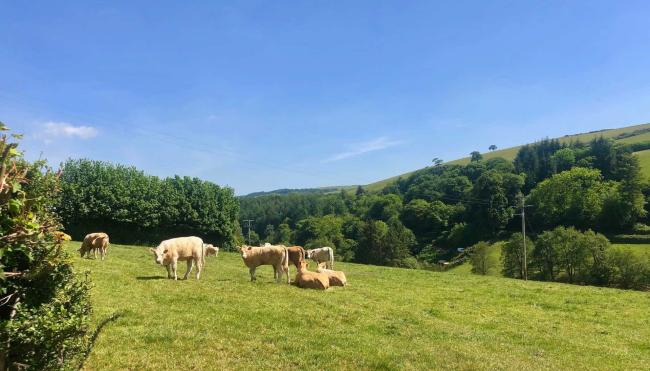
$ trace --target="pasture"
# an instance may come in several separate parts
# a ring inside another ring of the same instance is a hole
[[[147,248],[111,244],[106,261],[79,258],[76,252],[79,242],[66,244],[78,271],[89,270],[93,281],[94,326],[104,324],[84,365],[84,369],[250,369],[255,368],[296,369],[645,369],[650,365],[650,293],[539,282],[525,282],[495,277],[475,276],[339,263],[334,268],[345,270],[351,285],[325,292],[305,290],[283,284],[272,283],[273,274],[270,266],[258,269],[258,282],[252,283],[238,253],[222,253],[216,258],[208,256],[202,281],[167,281],[164,268],[156,265]]]

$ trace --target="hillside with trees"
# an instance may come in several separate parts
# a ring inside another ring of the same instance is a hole
[[[520,209],[525,196],[530,231],[542,233],[537,238],[545,238],[543,232],[558,227],[611,234],[617,234],[632,230],[636,224],[646,218],[645,197],[649,186],[642,176],[638,158],[628,144],[617,143],[614,139],[597,137],[586,143],[545,139],[520,148],[512,161],[498,157],[486,159],[476,153],[468,164],[440,164],[417,171],[388,185],[378,192],[369,192],[359,186],[355,193],[343,191],[326,195],[302,194],[275,195],[241,198],[241,219],[253,219],[250,244],[266,242],[297,244],[312,247],[328,245],[334,247],[339,258],[354,262],[405,267],[432,267],[440,260],[454,260],[460,249],[470,248],[480,241],[495,241],[505,239],[521,229]],[[560,263],[552,269],[552,275],[545,271],[539,257],[532,256],[529,263],[540,268],[532,277],[540,279],[566,279],[572,282],[577,281],[577,271]],[[579,282],[608,284],[600,278],[587,279],[584,274]]]

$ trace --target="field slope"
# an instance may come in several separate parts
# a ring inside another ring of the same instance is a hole
[[[173,281],[164,278],[164,268],[155,265],[146,248],[111,245],[107,261],[73,258],[78,270],[90,270],[93,283],[94,323],[99,324],[112,315],[117,317],[103,326],[85,364],[85,369],[356,369],[646,369],[650,363],[650,293],[511,280],[501,278],[410,270],[339,263],[337,267],[347,272],[350,286],[323,292],[310,291],[271,282],[271,267],[261,267],[257,283],[251,283],[239,255],[224,252],[217,258],[209,257],[203,280]],[[72,254],[79,243],[70,243],[66,246]]]

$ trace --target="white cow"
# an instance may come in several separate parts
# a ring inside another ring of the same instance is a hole
[[[196,279],[198,280],[203,269],[206,252],[210,251],[210,255],[213,251],[216,255],[217,249],[204,244],[201,238],[192,236],[193,237],[182,237],[165,240],[160,243],[158,247],[149,249],[154,255],[156,263],[166,266],[168,278],[172,278],[172,272],[174,280],[178,280],[177,271],[177,261],[187,261],[187,270],[183,279],[187,279],[195,263],[197,267]]]
[[[333,269],[334,255],[332,247],[323,247],[321,248],[306,250],[305,253],[306,258],[311,259],[318,265],[321,263],[325,263],[327,269]]]

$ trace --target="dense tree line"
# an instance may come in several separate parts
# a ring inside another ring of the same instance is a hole
[[[506,238],[520,228],[520,219],[516,217],[525,194],[531,225],[541,231],[561,226],[609,232],[625,231],[646,215],[644,208],[646,184],[642,181],[638,160],[627,146],[615,144],[612,140],[597,138],[588,143],[575,142],[566,144],[547,139],[522,147],[513,162],[500,158],[484,159],[475,152],[467,165],[442,164],[438,161],[435,165],[415,172],[392,183],[379,192],[369,192],[360,187],[354,192],[343,191],[324,195],[312,194],[291,194],[240,198],[242,219],[254,219],[254,242],[286,242],[314,246],[330,245],[335,248],[339,257],[358,262],[412,267],[431,264],[454,255],[458,247],[468,247],[480,241]]]
[[[195,178],[177,176],[163,179],[145,174],[134,168],[98,161],[82,160],[69,160],[64,164],[61,176],[61,196],[56,208],[67,231],[76,239],[82,239],[87,232],[103,231],[109,234],[113,242],[130,243],[156,243],[163,239],[184,235],[197,235],[211,242],[227,248],[234,246],[240,233],[238,220],[239,204],[232,189]]]

